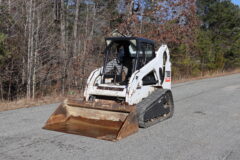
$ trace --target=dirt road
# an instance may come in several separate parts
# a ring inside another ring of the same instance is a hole
[[[41,129],[47,119],[56,108],[58,104],[21,109],[10,111],[0,112],[0,160],[80,160],[155,160],[208,160],[240,160],[240,74],[237,74],[228,76],[201,80],[178,84],[173,86],[173,92],[175,103],[175,113],[173,118],[161,123],[146,129],[141,129],[138,133],[131,136],[118,142],[112,142],[100,140],[74,135],[60,133]]]

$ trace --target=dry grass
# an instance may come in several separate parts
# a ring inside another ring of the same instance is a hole
[[[193,77],[187,78],[185,78],[174,80],[173,81],[174,84],[179,83],[190,81],[197,80],[205,79],[210,78],[219,77],[229,75],[240,73],[240,69],[237,69],[232,71],[216,72],[210,73],[206,73],[202,76]]]
[[[15,110],[13,109],[26,108],[36,106],[48,104],[57,103],[63,101],[65,98],[62,96],[48,96],[46,97],[38,98],[34,100],[32,99],[27,99],[25,98],[14,101],[0,101],[0,111]]]
[[[18,100],[9,102],[7,101],[0,101],[0,112],[3,111],[12,110],[21,108],[25,108],[30,107],[42,105],[56,103],[62,102],[66,97],[67,96],[52,95],[54,96],[50,96],[34,99],[36,100],[29,99],[31,100],[29,100],[25,98]],[[195,80],[205,79],[208,78],[217,77],[234,74],[239,73],[240,73],[240,69],[229,72],[218,72],[206,74],[203,76],[189,78],[185,78],[172,81],[174,82],[172,83],[178,83],[190,81]],[[72,96],[70,97],[74,97],[76,96]],[[79,95],[78,96],[79,98]]]

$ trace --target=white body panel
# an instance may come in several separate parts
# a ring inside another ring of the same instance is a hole
[[[100,68],[93,71],[90,75],[88,79],[84,94],[86,100],[89,100],[90,95],[117,97],[121,97],[125,98],[125,101],[130,105],[136,104],[142,101],[143,98],[145,98],[153,92],[156,88],[171,89],[171,66],[169,50],[167,46],[168,45],[162,45],[156,53],[156,54],[155,58],[154,58],[146,64],[140,69],[136,71],[132,74],[130,79],[128,83],[128,85],[111,85],[101,84],[101,73],[103,68]],[[157,84],[151,85],[143,85],[142,79],[151,72],[154,72],[155,78],[158,81]],[[99,89],[99,85],[101,87],[116,88],[120,90],[122,91],[120,91],[105,89]],[[164,75],[164,79],[161,80],[160,70],[161,68],[162,72]],[[166,55],[166,59],[164,61],[164,55]]]

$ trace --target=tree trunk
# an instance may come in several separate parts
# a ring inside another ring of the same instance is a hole
[[[36,28],[35,41],[35,49],[33,53],[34,53],[33,58],[33,73],[32,84],[33,82],[32,87],[32,98],[35,99],[36,85],[36,71],[37,67],[38,63],[37,65],[38,50],[39,46],[38,47],[39,40],[39,36],[40,20],[40,10],[41,8],[37,10],[36,9],[36,2],[35,4],[35,11],[37,15],[37,24]]]
[[[28,31],[29,16],[27,8],[28,6],[27,4],[25,9],[26,11],[26,19],[24,25],[24,43],[23,43],[24,45],[24,51],[28,52],[28,36],[29,32],[28,34],[29,29]],[[28,62],[25,55],[22,55],[22,66],[23,64],[22,71],[22,80],[21,85],[23,86],[27,80],[27,76]],[[25,48],[26,45],[27,48]]]
[[[12,100],[11,99],[10,96],[11,98],[11,79],[9,80],[8,89],[8,101]]]
[[[81,64],[82,66],[85,60],[85,56],[87,48],[88,38],[88,25],[89,21],[88,23],[89,19],[89,8],[87,3],[87,12],[85,24],[85,34],[84,49],[82,59],[82,63]]]
[[[11,0],[8,0],[8,11],[10,15],[11,13]]]
[[[79,14],[79,10],[80,0],[76,0],[76,6],[75,13],[75,17],[73,29],[73,36],[74,42],[73,46],[74,44],[73,49],[73,56],[78,56],[78,47],[77,49],[78,39],[77,35],[78,31],[78,24]]]
[[[85,36],[84,47],[83,56],[82,54],[81,59],[82,59],[80,65],[81,65],[82,73],[81,85],[80,88],[83,89],[84,89],[85,75],[85,62],[87,49],[89,40],[88,30],[89,16],[89,7],[87,3],[87,9],[85,25]],[[93,27],[94,27],[93,25],[91,29],[92,31],[90,34],[91,37],[91,34],[93,34]],[[94,24],[95,23],[91,24],[94,25]]]
[[[8,82],[9,82],[8,89],[8,101],[10,101],[12,97],[11,94],[12,80],[13,75],[11,71],[10,76],[12,78],[10,78]],[[12,72],[13,68],[13,59],[11,62],[11,69],[10,69]]]
[[[95,22],[96,18],[95,20],[96,14],[96,7],[94,3],[93,5],[93,13],[92,22],[91,35],[90,33],[91,39],[92,39],[94,32]]]
[[[0,81],[0,92],[2,94],[0,94],[2,102],[4,100],[3,93],[3,88],[2,81]]]
[[[30,99],[31,95],[31,76],[32,78],[31,69],[31,58],[32,60],[31,56],[32,38],[32,12],[33,0],[30,0],[29,7],[28,5],[29,10],[27,15],[28,23],[28,47],[27,52],[28,50],[27,61],[27,98]]]
[[[33,70],[34,64],[33,62],[35,49],[34,44],[34,37],[35,23],[34,24],[35,16],[35,11],[36,7],[35,6],[36,4],[34,0],[33,0],[32,7],[33,8],[32,12],[31,27],[31,45],[30,60],[30,65],[31,69],[30,73],[31,71],[30,75],[31,73],[30,79],[31,83],[31,87],[29,87],[33,90],[33,80],[32,82],[33,76]],[[33,96],[33,92],[31,93],[31,97]]]
[[[61,47],[62,47],[61,51],[60,55],[61,53],[61,60],[59,61],[62,61],[62,67],[63,67],[62,71],[61,75],[62,74],[61,86],[62,90],[62,94],[66,93],[65,92],[65,85],[66,81],[65,83],[66,75],[66,56],[67,58],[66,52],[67,48],[66,43],[66,22],[65,7],[64,0],[61,0],[61,16],[60,21],[61,37]]]

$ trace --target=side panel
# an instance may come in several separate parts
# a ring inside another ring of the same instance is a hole
[[[170,56],[169,51],[167,45],[162,45],[156,53],[156,57],[139,70],[133,73],[129,82],[129,84],[126,96],[126,100],[130,105],[139,103],[140,102],[154,91],[157,87],[161,87],[164,89],[171,89],[171,67]],[[158,82],[156,85],[148,85],[144,86],[142,82],[142,79],[149,73],[154,71],[155,77]],[[164,57],[164,53],[166,57],[164,61]],[[160,73],[160,70],[162,70],[162,73]]]
[[[162,87],[163,89],[167,89],[171,90],[171,80],[172,82],[171,75],[171,68],[170,55],[168,47],[167,46],[165,50],[158,51],[160,55],[160,58],[161,56],[163,60],[164,58],[164,54],[166,55],[166,59],[165,64],[163,64],[164,75],[164,79],[162,83]]]
[[[89,94],[91,91],[92,90],[93,90],[94,85],[99,78],[99,82],[101,79],[100,79],[101,77],[100,76],[102,68],[99,68],[91,72],[90,76],[88,78],[86,86],[84,92],[84,96],[87,101],[89,98]]]

